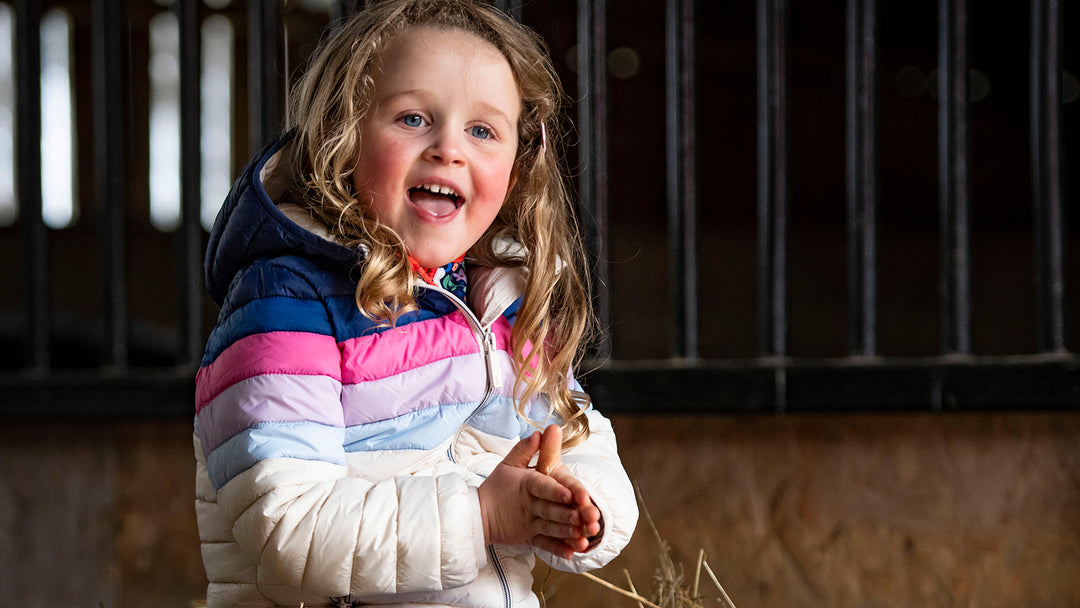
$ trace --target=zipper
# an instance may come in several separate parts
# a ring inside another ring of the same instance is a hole
[[[496,553],[493,545],[488,545],[488,555],[502,587],[504,599],[504,604],[505,608],[512,608],[512,600],[510,588],[505,572],[499,559]]]
[[[496,338],[491,328],[483,325],[466,303],[449,291],[439,286],[426,283],[419,283],[422,288],[429,289],[441,294],[457,307],[469,323],[485,361],[486,373],[486,384],[484,396],[472,413],[479,411],[503,385],[503,375],[500,367],[494,359],[498,351]],[[505,608],[512,608],[512,594],[507,577],[493,545],[488,545],[487,549],[490,561],[502,588]],[[457,434],[447,449],[447,457],[450,462],[457,462],[452,453]]]
[[[476,409],[478,410],[488,402],[498,389],[503,387],[503,378],[502,371],[495,359],[498,350],[496,338],[490,327],[484,327],[476,316],[461,299],[444,288],[426,283],[420,283],[420,287],[434,291],[444,296],[463,313],[471,328],[485,362],[486,374],[486,383],[484,395]]]

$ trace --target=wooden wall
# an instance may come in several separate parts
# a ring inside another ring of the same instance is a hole
[[[1080,413],[970,415],[616,417],[623,459],[674,556],[691,575],[700,548],[738,607],[1072,607],[1080,605]],[[202,597],[205,580],[200,561],[193,510],[193,472],[189,420],[148,421],[4,421],[0,435],[0,604],[29,608],[40,606],[183,607]],[[549,607],[637,606],[592,582],[540,566],[537,571]],[[644,523],[623,555],[598,575],[625,586],[622,569],[629,569],[640,591],[649,590],[658,547]]]

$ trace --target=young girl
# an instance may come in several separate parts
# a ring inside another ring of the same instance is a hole
[[[542,44],[533,34],[480,0],[395,0],[376,4],[346,21],[323,43],[293,97],[294,129],[251,161],[225,202],[211,235],[206,261],[207,289],[222,308],[197,377],[197,513],[209,585],[207,606],[333,606],[366,605],[494,607],[539,606],[531,590],[534,554],[561,570],[580,571],[603,566],[625,546],[637,521],[635,497],[618,457],[611,425],[591,405],[570,373],[590,320],[588,284],[557,154],[560,88]]]

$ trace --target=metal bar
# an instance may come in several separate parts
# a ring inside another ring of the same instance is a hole
[[[847,220],[849,351],[852,355],[873,356],[877,350],[877,276],[876,271],[877,241],[876,210],[877,202],[876,181],[877,163],[876,146],[875,47],[876,29],[875,0],[847,0],[847,81],[846,85],[847,157]]]
[[[104,375],[91,371],[60,371],[39,377],[15,376],[0,373],[0,384],[4,391],[4,399],[0,400],[0,419],[32,418],[95,417],[154,418],[173,417],[190,419],[195,393],[194,375],[187,370],[168,369],[156,372],[131,372],[121,375]]]
[[[759,259],[758,270],[759,292],[759,338],[761,351],[766,356],[785,356],[787,344],[786,277],[787,168],[786,23],[786,0],[759,0],[757,6],[757,65],[758,101],[757,124],[758,154],[758,235]]]
[[[248,105],[250,154],[254,153],[279,135],[282,113],[282,75],[277,72],[277,59],[282,53],[280,19],[278,11],[278,0],[261,0],[248,3]]]
[[[610,327],[610,297],[608,292],[609,278],[607,183],[607,151],[606,21],[606,0],[578,0],[577,8],[578,66],[578,120],[581,136],[578,149],[581,169],[579,187],[584,213],[586,247],[596,264],[594,273],[596,312],[602,328]],[[610,339],[604,338],[597,346],[599,358],[606,359],[611,353]]]
[[[970,248],[968,166],[969,149],[967,119],[968,85],[967,24],[966,0],[940,0],[939,29],[938,102],[939,124],[939,196],[942,255],[941,266],[943,305],[942,331],[943,352],[953,354],[971,354]]]
[[[41,90],[40,85],[41,63],[40,32],[41,3],[37,0],[17,0],[15,4],[15,37],[16,117],[15,125],[16,189],[19,206],[24,272],[26,316],[25,335],[25,366],[30,372],[43,373],[50,368],[50,314],[48,237],[42,216],[41,171]]]
[[[1035,269],[1037,324],[1037,347],[1040,352],[1062,352],[1066,351],[1065,334],[1064,225],[1061,128],[1062,124],[1061,92],[1062,44],[1062,6],[1058,0],[1032,0],[1030,67],[1031,166],[1034,212]]]
[[[337,5],[337,17],[345,17],[356,11],[360,10],[366,6],[365,0],[338,0]]]
[[[101,245],[103,275],[104,351],[103,364],[123,371],[128,365],[128,335],[126,293],[124,214],[127,201],[124,176],[125,158],[124,150],[125,132],[124,118],[125,84],[121,0],[99,0],[93,4],[92,42],[93,46],[94,138]]]
[[[663,404],[660,413],[709,414],[739,412],[771,413],[786,412],[871,412],[902,411],[921,412],[1057,410],[1075,411],[1080,404],[1080,355],[1060,355],[968,358],[938,357],[907,359],[862,359],[856,365],[849,359],[761,359],[754,361],[636,361],[612,362],[587,375],[585,387],[594,400],[604,403],[606,414],[657,414],[657,404]],[[778,401],[778,380],[784,383],[785,402]]]
[[[200,221],[201,191],[201,160],[200,137],[201,99],[200,77],[201,49],[201,32],[198,0],[177,0],[180,48],[180,101],[181,203],[182,217],[178,236],[182,327],[180,360],[181,364],[194,364],[200,360],[203,340],[201,327],[203,286],[202,281],[202,233]]]
[[[667,118],[666,162],[670,292],[672,311],[672,356],[693,359],[698,357],[698,324],[696,214],[696,187],[694,125],[694,36],[692,0],[666,0],[666,88]]]
[[[1061,354],[1008,357],[975,357],[959,361],[948,357],[878,360],[853,365],[849,359],[745,361],[635,361],[611,362],[586,376],[586,388],[608,415],[663,414],[771,413],[782,411],[775,400],[777,371],[782,369],[789,388],[787,412],[897,412],[1076,411],[1080,402],[1080,355]],[[0,401],[0,419],[77,416],[133,416],[158,417],[189,416],[194,393],[194,377],[189,371],[163,370],[107,378],[93,372],[56,372],[47,377],[0,373],[5,398]]]
[[[520,0],[495,0],[495,6],[500,10],[512,17],[516,21],[521,22],[522,18],[522,9]]]

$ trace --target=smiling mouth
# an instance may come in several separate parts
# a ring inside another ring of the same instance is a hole
[[[426,184],[409,189],[409,200],[417,207],[436,217],[448,216],[457,210],[465,200],[451,188],[444,186]]]

